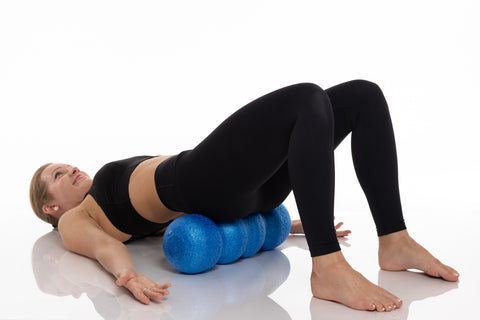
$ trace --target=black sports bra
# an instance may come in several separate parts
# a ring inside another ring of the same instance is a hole
[[[152,222],[144,218],[134,209],[129,196],[128,189],[130,177],[135,168],[142,162],[155,157],[151,156],[138,156],[130,158],[112,162],[105,165],[98,171],[94,177],[91,187],[87,193],[91,195],[114,226],[123,232],[132,235],[131,240],[135,238],[140,238],[154,234],[169,225],[173,220],[166,223],[158,223]]]

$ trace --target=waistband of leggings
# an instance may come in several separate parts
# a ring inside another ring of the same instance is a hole
[[[157,193],[159,197],[162,202],[168,209],[179,212],[187,212],[188,210],[186,205],[182,198],[181,194],[180,189],[177,182],[176,167],[177,162],[178,158],[182,153],[169,158],[160,163],[157,167],[155,171],[155,182]]]

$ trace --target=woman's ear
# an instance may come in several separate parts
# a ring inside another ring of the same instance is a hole
[[[54,215],[58,212],[59,208],[57,205],[51,204],[44,204],[42,208],[43,212],[47,214]]]

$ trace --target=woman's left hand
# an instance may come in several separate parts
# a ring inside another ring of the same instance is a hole
[[[340,222],[335,225],[336,235],[338,237],[343,237],[348,236],[351,232],[351,230],[338,230],[343,224],[343,222]]]
[[[290,233],[293,234],[304,234],[304,232],[301,220],[294,220],[293,219]],[[348,236],[351,232],[351,230],[338,230],[343,224],[343,222],[340,222],[335,225],[336,235],[338,237],[343,237]]]

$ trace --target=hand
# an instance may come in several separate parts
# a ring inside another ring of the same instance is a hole
[[[296,234],[301,233],[299,234],[304,234],[303,226],[302,225],[301,220],[292,220],[291,224],[291,228],[290,233],[292,234]]]
[[[124,270],[116,281],[117,285],[126,287],[134,296],[136,299],[145,304],[149,304],[151,299],[155,299],[162,300],[164,296],[169,294],[168,288],[171,287],[171,283],[160,285],[154,282],[139,272],[135,272],[130,270]]]
[[[301,220],[294,220],[293,219],[290,233],[295,234],[304,234],[303,226],[302,225]],[[343,224],[343,222],[339,222],[339,223],[335,225],[336,235],[338,237],[343,237],[348,236],[351,232],[351,230],[338,230]]]
[[[339,223],[335,225],[336,235],[338,237],[343,237],[348,236],[351,232],[351,230],[338,230],[343,224],[343,222],[339,222]],[[335,220],[335,217],[334,218]]]

